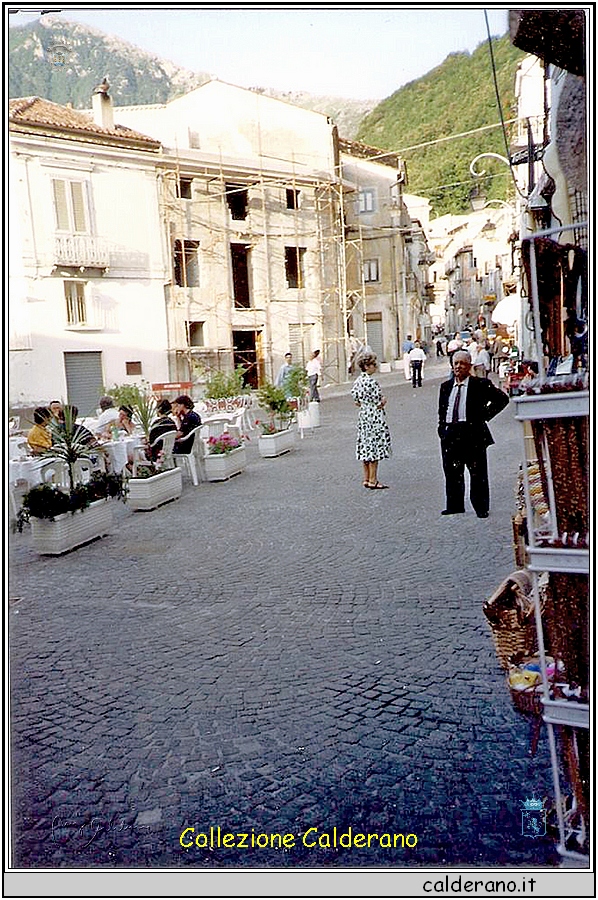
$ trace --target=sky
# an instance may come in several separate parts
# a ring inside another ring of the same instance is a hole
[[[450,52],[472,51],[487,38],[485,8],[493,37],[508,32],[508,7],[494,6],[409,5],[387,4],[325,4],[305,3],[265,9],[258,4],[241,4],[242,8],[217,4],[154,6],[139,4],[92,5],[63,4],[55,7],[61,17],[92,26],[193,71],[207,72],[223,81],[245,87],[264,87],[366,100],[383,99],[403,85],[427,73],[441,63]],[[52,10],[52,6],[19,6],[20,13],[8,16],[10,25],[24,24],[37,18],[41,9]]]

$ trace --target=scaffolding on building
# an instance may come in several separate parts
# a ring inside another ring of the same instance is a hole
[[[206,305],[205,294],[199,305],[213,332],[233,335],[233,289],[231,268],[227,255],[228,248],[235,239],[252,247],[261,246],[264,271],[258,301],[244,310],[244,329],[253,328],[255,333],[266,333],[258,359],[260,379],[274,380],[271,303],[276,300],[272,280],[272,239],[291,239],[297,248],[316,232],[316,264],[305,279],[302,267],[298,268],[298,286],[304,295],[296,300],[297,322],[288,322],[290,339],[297,361],[305,364],[312,350],[314,327],[322,352],[326,379],[337,383],[346,379],[351,324],[357,315],[363,328],[365,342],[365,294],[361,229],[348,237],[345,222],[345,191],[340,174],[336,181],[297,175],[294,158],[287,178],[265,172],[260,154],[259,165],[249,177],[247,172],[237,174],[220,161],[218,168],[201,164],[201,172],[192,174],[199,164],[191,160],[182,160],[176,148],[173,160],[161,169],[159,191],[171,273],[165,294],[168,335],[169,376],[174,380],[190,380],[202,369],[232,369],[234,349],[231,341],[224,346],[193,346],[189,327],[196,302],[189,280],[186,241],[200,242],[202,258],[213,258],[221,247],[219,263],[228,274],[227,290],[218,292]],[[295,197],[309,187],[313,192],[314,230],[308,230],[306,216],[311,206],[294,204],[292,224],[288,230],[281,219],[279,228],[271,230],[268,195],[271,190],[292,190]],[[235,178],[244,183],[237,189],[255,193],[260,199],[259,208],[251,208],[252,217],[261,213],[257,227],[248,222],[246,231],[231,227],[227,209],[228,186]],[[190,204],[181,197],[181,178],[196,180]],[[308,288],[317,299],[317,313],[306,314]],[[357,270],[359,282],[348,287],[347,271]],[[175,257],[178,240],[179,283],[175,284]],[[216,220],[216,208],[220,210],[220,220]],[[205,233],[212,235],[206,244]]]

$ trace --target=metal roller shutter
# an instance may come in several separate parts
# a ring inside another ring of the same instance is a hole
[[[80,352],[64,352],[64,358],[68,403],[77,406],[80,416],[95,416],[103,383],[102,370],[101,351],[84,351]]]
[[[367,331],[367,343],[378,358],[378,362],[384,361],[383,348],[383,344],[382,323],[381,319],[376,319],[372,320],[368,318],[366,323]]]

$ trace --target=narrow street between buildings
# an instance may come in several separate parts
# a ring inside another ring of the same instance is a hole
[[[288,867],[557,866],[552,839],[522,836],[521,809],[526,798],[551,794],[547,741],[543,732],[535,758],[529,757],[530,723],[513,709],[482,610],[482,603],[514,568],[511,527],[522,439],[509,407],[490,426],[497,444],[489,450],[491,517],[479,521],[468,504],[465,516],[442,517],[444,491],[436,426],[438,386],[449,365],[443,360],[428,364],[422,388],[413,391],[400,370],[378,377],[388,398],[387,413],[393,437],[393,457],[379,466],[387,491],[366,491],[354,453],[356,413],[347,385],[322,389],[321,426],[298,441],[295,451],[273,460],[258,457],[256,431],[250,434],[247,471],[224,483],[185,484],[181,499],[145,514],[117,504],[113,534],[58,558],[35,556],[27,533],[11,538],[10,625],[13,864],[20,867]],[[272,835],[293,835],[280,848]]]

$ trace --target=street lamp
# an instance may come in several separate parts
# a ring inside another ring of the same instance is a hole
[[[478,161],[484,158],[492,158],[497,159],[505,163],[510,167],[511,164],[509,159],[499,154],[492,152],[488,152],[477,155],[470,163],[470,173],[475,177],[480,177],[486,174],[485,170],[477,171],[475,166]]]

